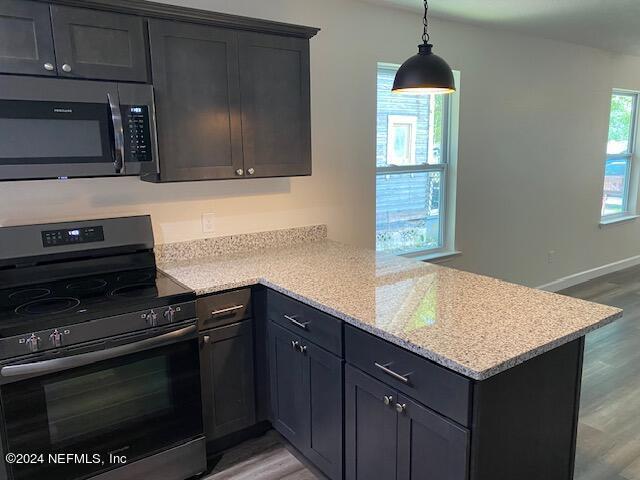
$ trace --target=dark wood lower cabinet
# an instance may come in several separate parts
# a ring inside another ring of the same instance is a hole
[[[345,368],[346,395],[345,400],[345,480],[364,480],[377,479],[394,480],[398,477],[396,473],[397,455],[397,431],[398,421],[397,414],[393,407],[393,402],[397,396],[395,390],[352,367],[348,364]],[[385,404],[385,396],[389,401]]]
[[[305,418],[308,407],[305,403],[305,398],[303,390],[303,357],[292,345],[300,339],[286,330],[276,326],[272,322],[270,326],[270,374],[271,388],[272,422],[275,428],[297,448],[305,444],[304,439],[307,434]]]
[[[303,454],[322,471],[332,479],[342,478],[343,438],[342,433],[343,429],[343,363],[341,359],[330,353],[308,342],[301,342],[306,349],[303,354],[303,391],[305,395],[304,402],[307,407],[306,415],[307,433],[302,450]]]
[[[265,288],[256,287],[252,296],[254,318],[206,330],[201,333],[204,413],[207,439],[223,442],[266,419],[312,464],[332,480],[571,480],[573,472],[584,338],[575,340],[482,381],[475,381],[440,367],[436,375],[434,364],[389,344],[381,346],[364,335],[342,335],[343,329],[334,330],[336,345],[343,346],[349,363],[311,339],[325,339],[315,327],[319,318],[311,309],[303,317],[294,309],[292,318],[302,325],[290,328],[283,322],[277,323]],[[224,297],[200,304],[202,312],[210,312]],[[244,311],[249,311],[249,300],[234,297],[234,303],[246,304]],[[386,369],[377,368],[375,360],[381,356]],[[404,380],[392,374],[395,370],[402,372]],[[446,393],[429,391],[441,387]],[[364,353],[375,350],[375,357]],[[325,347],[335,343],[323,341]]]
[[[402,411],[398,413],[398,439],[397,480],[466,480],[468,473],[468,458],[470,438],[469,431],[444,418],[432,411],[406,397],[399,395],[397,404],[401,405]]]
[[[397,392],[391,387],[350,366],[346,365],[346,456],[346,480],[366,480],[374,478],[394,480],[467,480],[468,466],[469,431]]]
[[[272,420],[275,429],[288,439],[299,451],[327,476],[334,480],[341,479],[343,470],[343,410],[342,406],[343,392],[343,360],[270,321],[271,349],[270,364]]]
[[[238,323],[229,325],[202,332],[200,336],[201,350],[201,368],[205,433],[208,441],[214,440],[252,425],[256,422],[253,358],[253,328],[251,319]]]

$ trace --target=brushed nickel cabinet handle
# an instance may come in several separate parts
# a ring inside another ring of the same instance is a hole
[[[408,384],[410,383],[409,378],[407,378],[408,374],[404,376],[399,374],[388,368],[387,368],[389,364],[384,365],[377,363],[379,362],[374,362],[375,367],[381,370],[381,371],[397,380],[401,381],[403,383]]]
[[[292,339],[291,344],[293,349],[297,351],[298,351],[299,343],[298,341],[293,341]]]
[[[72,71],[72,67],[68,64],[66,64],[66,63],[62,65],[62,70],[67,73],[68,73]]]
[[[383,403],[388,406],[389,405],[393,402],[393,396],[389,396],[385,395],[383,398]]]
[[[309,322],[303,323],[300,322],[296,320],[295,316],[290,316],[285,314],[284,317],[286,319],[293,324],[298,327],[307,330],[307,326]]]
[[[211,312],[211,316],[216,316],[236,311],[244,308],[246,306],[242,305],[236,305],[234,306],[217,310]]]
[[[205,344],[209,344],[210,342],[210,337],[209,335],[205,335],[204,337],[203,335],[203,343]]]
[[[44,69],[48,71],[53,71],[54,69],[54,65],[52,63],[48,62],[44,64]]]
[[[406,410],[406,404],[404,404],[396,403],[396,405],[395,407],[397,412],[400,413],[404,413]]]

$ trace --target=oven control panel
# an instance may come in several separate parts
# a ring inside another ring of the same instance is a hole
[[[128,160],[136,162],[152,161],[150,130],[149,123],[150,123],[148,106],[144,105],[127,105],[123,107],[124,117],[123,122],[124,126],[125,146],[125,152]]]
[[[52,247],[79,244],[104,241],[104,231],[102,226],[90,226],[92,227],[72,228],[42,231],[42,237],[43,247]]]
[[[181,324],[192,321],[195,323],[196,314],[195,301],[187,302],[155,307],[151,309],[118,315],[72,325],[66,327],[62,326],[6,338],[0,338],[0,362],[4,359],[32,354],[41,354],[51,350],[72,348],[76,353],[85,348],[82,344],[94,345],[96,341],[103,341],[102,348],[119,345],[130,342],[130,333],[135,332],[151,331],[157,328],[161,329],[174,324]],[[124,335],[123,341],[118,339],[118,335]]]

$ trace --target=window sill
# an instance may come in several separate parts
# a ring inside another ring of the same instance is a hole
[[[436,263],[443,262],[454,257],[462,254],[463,252],[454,250],[452,251],[441,251],[429,253],[420,253],[406,254],[402,256],[420,261],[427,262]]]
[[[599,224],[600,228],[607,226],[630,221],[640,217],[640,215],[632,214],[625,214],[627,215],[622,215],[609,218],[602,218]]]

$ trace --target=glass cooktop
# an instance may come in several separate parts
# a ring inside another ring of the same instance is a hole
[[[196,296],[193,292],[154,267],[70,279],[0,290],[0,337],[7,337],[44,329],[69,325],[91,320],[194,300]]]

